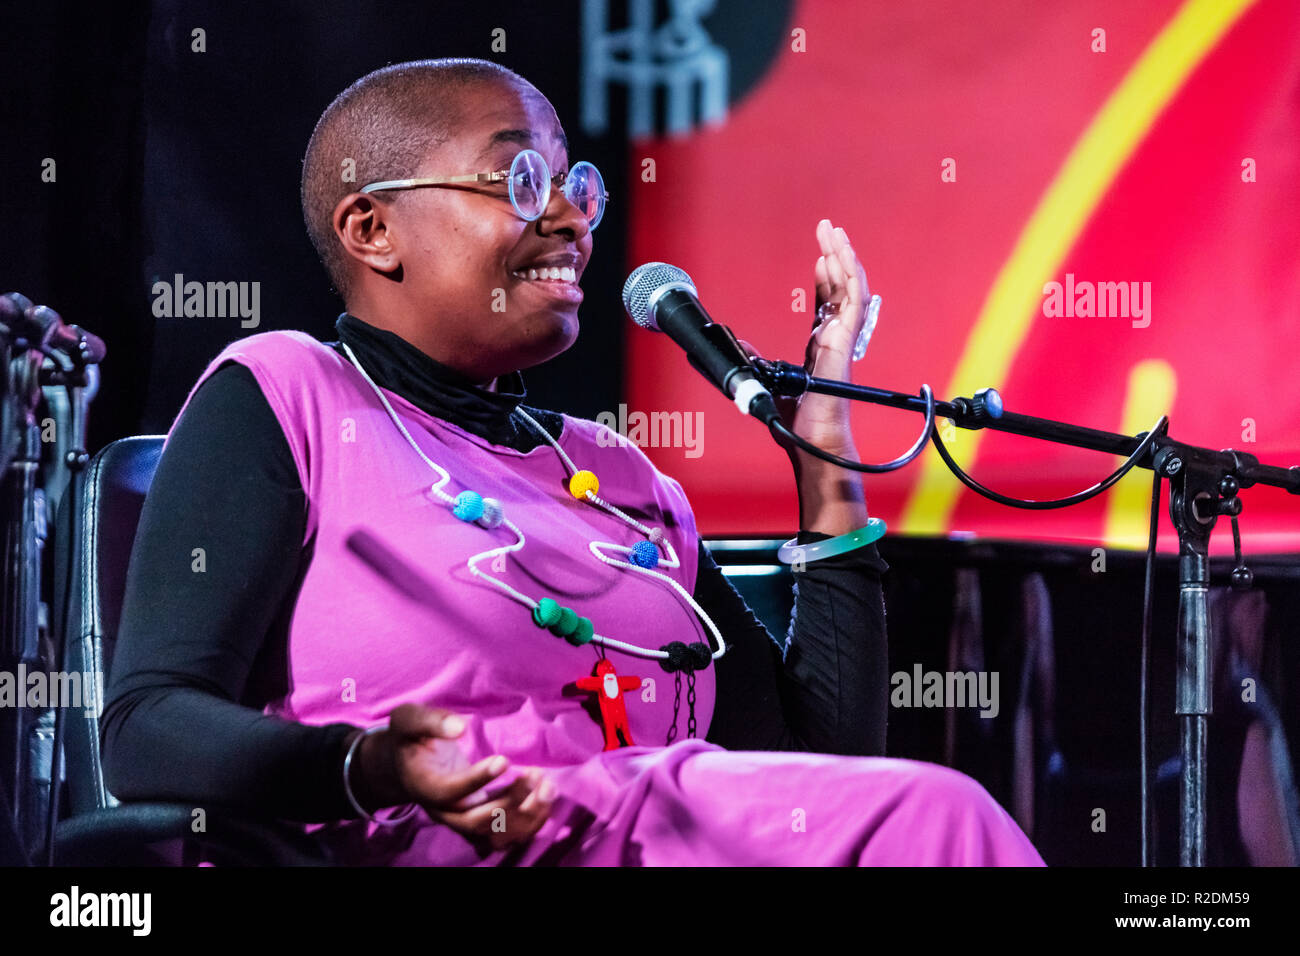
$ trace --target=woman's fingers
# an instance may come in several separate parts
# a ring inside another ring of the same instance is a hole
[[[469,797],[485,787],[509,768],[509,761],[502,754],[484,759],[467,768],[456,770],[440,770],[428,763],[418,762],[412,766],[408,786],[414,796],[422,802],[441,807],[450,806]]]
[[[843,229],[836,229],[833,234],[832,247],[826,254],[828,276],[830,280],[831,290],[828,301],[837,302],[843,298],[847,288],[847,271],[844,266],[841,251],[847,241],[843,236]]]
[[[821,321],[817,313],[821,304],[830,301],[832,292],[825,253],[818,258],[815,267],[816,291],[813,328]]]
[[[865,270],[852,246],[847,241],[846,236],[846,243],[841,252],[842,263],[845,269],[847,277],[847,288],[850,299],[859,306],[863,305],[869,297],[869,290]]]
[[[503,800],[515,806],[524,800],[534,787],[527,774],[521,774],[507,783],[482,788],[461,799],[443,807],[447,813],[466,813],[481,807],[499,805]]]
[[[520,805],[520,810],[526,813],[531,813],[545,810],[547,812],[558,794],[558,790],[553,782],[548,778],[543,778],[539,770],[537,779],[533,784],[533,789]]]
[[[855,332],[860,325],[865,313],[864,307],[869,296],[869,290],[864,269],[844,229],[836,227],[829,239],[832,250],[826,257],[826,269],[832,288],[830,300],[838,306],[837,316],[847,328],[841,330],[841,335],[848,336]]]
[[[821,255],[815,267],[815,273],[817,281],[817,296],[818,304],[836,301],[837,291],[835,283],[835,262],[837,251],[837,232],[828,219],[823,219],[818,224],[816,233]]]
[[[463,834],[476,834],[489,837],[495,846],[499,847],[533,836],[550,815],[556,793],[553,783],[543,779],[539,771],[521,776],[500,796],[469,809],[460,811],[444,811],[439,814],[440,820]]]
[[[824,219],[818,222],[816,233],[817,237],[822,253],[829,257],[834,251],[836,247],[835,238],[835,228],[829,219]]]

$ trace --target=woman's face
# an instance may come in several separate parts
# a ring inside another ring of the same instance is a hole
[[[404,293],[429,322],[440,354],[453,366],[481,381],[544,362],[570,348],[579,333],[578,308],[583,296],[578,284],[591,254],[592,238],[586,217],[553,185],[548,207],[537,221],[522,220],[510,202],[506,183],[472,184],[408,191],[397,197],[389,212],[392,234],[399,245]],[[470,86],[458,99],[462,110],[456,133],[427,157],[415,176],[452,176],[509,169],[516,154],[527,147],[541,153],[552,173],[568,173],[569,161],[564,134],[553,108],[541,94],[498,81]],[[573,281],[526,278],[540,259],[550,266],[573,269]]]

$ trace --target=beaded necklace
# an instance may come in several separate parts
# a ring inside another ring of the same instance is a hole
[[[452,480],[449,473],[425,454],[401,421],[389,401],[346,343],[341,343],[349,359],[380,400],[397,429],[438,479],[429,487],[429,494],[449,507],[456,518],[477,524],[489,531],[504,527],[514,534],[517,541],[474,554],[465,562],[470,573],[530,610],[533,623],[574,645],[596,644],[599,657],[594,678],[582,678],[578,683],[579,688],[598,690],[606,734],[606,750],[633,745],[624,717],[616,728],[611,724],[611,714],[623,714],[619,689],[630,689],[631,677],[619,678],[601,648],[610,647],[636,656],[657,660],[663,669],[675,675],[674,719],[665,743],[672,743],[676,736],[683,672],[688,684],[688,737],[696,736],[694,672],[726,653],[726,643],[712,619],[677,581],[654,568],[680,568],[678,556],[662,529],[647,527],[598,495],[599,481],[593,472],[578,468],[556,440],[530,415],[518,406],[513,411],[555,449],[569,475],[569,492],[577,499],[604,509],[647,537],[631,546],[593,540],[589,544],[590,553],[602,563],[653,577],[670,585],[691,607],[713,636],[717,650],[702,642],[687,644],[678,640],[656,649],[642,647],[597,634],[591,620],[547,597],[533,599],[476,566],[481,561],[521,551],[527,542],[523,531],[506,517],[500,501],[466,489],[453,496],[442,489]],[[626,561],[601,552],[608,551],[625,555]]]

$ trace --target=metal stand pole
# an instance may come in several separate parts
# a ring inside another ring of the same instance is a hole
[[[1207,751],[1208,719],[1213,712],[1213,657],[1208,600],[1210,577],[1208,550],[1210,536],[1219,515],[1238,516],[1242,507],[1235,469],[1194,449],[1163,448],[1153,457],[1153,467],[1171,480],[1170,515],[1179,536],[1179,605],[1177,625],[1175,714],[1179,717],[1181,768],[1180,793],[1180,866],[1194,867],[1206,866],[1207,793],[1208,769]]]
[[[39,648],[40,546],[45,523],[44,504],[36,485],[41,449],[34,413],[39,397],[40,353],[29,352],[10,360],[7,394],[3,398],[16,413],[10,421],[21,433],[18,450],[2,479],[3,517],[5,528],[0,573],[0,618],[0,666],[16,675],[43,667]],[[35,712],[27,707],[27,687],[15,683],[16,705],[0,714],[0,765],[4,772],[4,787],[12,798],[13,824],[29,853],[43,838],[42,828],[33,825],[26,802],[31,761],[28,746],[29,728],[36,721]]]

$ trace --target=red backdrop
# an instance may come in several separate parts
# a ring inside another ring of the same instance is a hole
[[[1293,0],[1042,3],[1026,0],[876,4],[805,0],[792,10],[789,43],[720,127],[633,144],[630,265],[660,259],[691,273],[711,314],[769,356],[798,360],[810,326],[816,221],[824,216],[846,229],[884,306],[876,333],[854,381],[914,392],[927,381],[941,399],[996,385],[1010,410],[1132,434],[1169,413],[1172,436],[1197,444],[1241,448],[1272,464],[1300,464],[1300,378],[1295,373],[1300,312],[1300,9]],[[787,459],[757,422],[742,419],[664,337],[634,329],[628,334],[628,410],[704,412],[699,450],[644,447],[660,467],[683,482],[706,534],[788,534],[797,526],[797,500]],[[1124,546],[1144,544],[1151,472],[1139,469],[1104,497],[1046,515],[1002,508],[963,489],[929,448],[917,462],[891,475],[867,478],[868,507],[895,531],[1085,541]],[[955,457],[988,486],[1023,498],[1057,497],[1086,487],[1113,469],[1118,459],[1012,436],[962,431],[951,444]],[[1150,282],[1149,325],[1135,318],[1044,316],[1043,285],[1071,274],[1080,282]],[[1257,487],[1246,492],[1242,534],[1255,552],[1300,547],[1300,498]],[[920,416],[863,405],[854,412],[855,435],[864,460],[892,459],[913,442]],[[808,312],[792,311],[796,288],[808,290]],[[646,158],[654,159],[654,182],[642,181]],[[1225,521],[1215,549],[1231,548]]]

